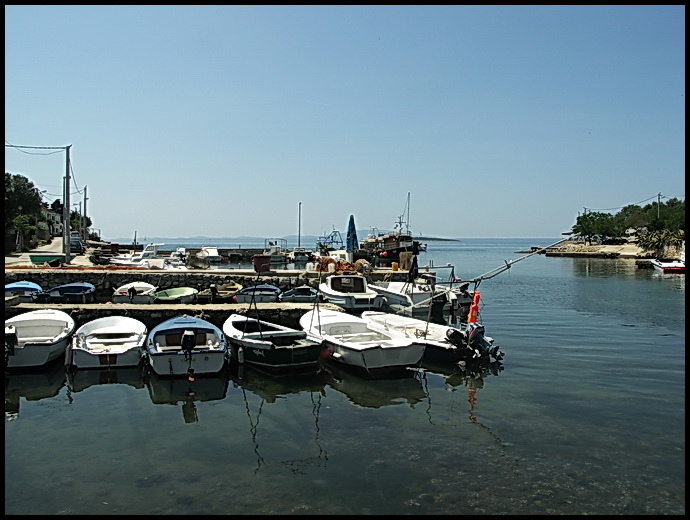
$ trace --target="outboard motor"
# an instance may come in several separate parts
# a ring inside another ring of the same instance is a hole
[[[132,286],[128,290],[128,294],[130,302],[130,303],[134,301],[133,300],[137,293],[136,288]]]
[[[14,350],[18,344],[18,338],[15,327],[12,325],[5,327],[5,351],[6,361],[9,356],[14,355]]]
[[[446,337],[449,342],[457,347],[461,347],[465,345],[467,341],[466,333],[458,329],[454,328],[449,328],[446,332]]]

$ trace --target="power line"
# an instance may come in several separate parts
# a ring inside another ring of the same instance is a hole
[[[601,208],[597,209],[591,208],[584,208],[585,210],[590,211],[610,211],[619,210],[624,208],[630,205],[639,205],[643,203],[657,198],[658,197],[665,198],[669,198],[665,196],[660,194],[655,194],[655,195],[649,198],[642,201],[630,204],[627,204],[626,206],[611,208]]]

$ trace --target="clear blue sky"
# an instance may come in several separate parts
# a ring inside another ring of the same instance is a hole
[[[410,193],[410,223],[414,233],[444,237],[555,237],[570,229],[582,208],[612,210],[662,196],[685,199],[685,6],[5,6],[5,143],[20,146],[72,146],[71,203],[83,202],[85,186],[87,213],[104,238],[139,236],[182,237],[284,236],[298,233],[301,201],[301,234],[320,235],[335,228],[344,232],[352,213],[359,229],[391,230]],[[61,199],[66,154],[5,148],[5,171],[29,177],[50,200]]]

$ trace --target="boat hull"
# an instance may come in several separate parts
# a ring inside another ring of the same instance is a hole
[[[76,326],[74,320],[67,314],[61,311],[49,309],[32,311],[18,315],[5,321],[5,334],[6,368],[19,368],[40,367],[58,358],[64,354]]]

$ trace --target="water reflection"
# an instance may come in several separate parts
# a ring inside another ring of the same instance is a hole
[[[66,371],[70,402],[73,393],[77,393],[85,390],[90,387],[97,385],[114,384],[123,384],[138,389],[144,388],[144,366],[141,362],[138,366],[128,367],[84,369],[72,369],[68,368]]]
[[[366,408],[377,408],[388,406],[405,404],[413,408],[417,404],[425,400],[427,396],[418,377],[418,371],[411,369],[402,369],[383,375],[375,377],[369,376],[364,372],[356,371],[337,363],[325,359],[323,363],[327,384],[334,389],[346,396],[350,402],[356,406]]]
[[[429,376],[440,376],[445,384],[445,389],[452,393],[465,390],[467,397],[467,416],[470,422],[479,423],[476,414],[479,391],[484,388],[486,378],[490,376],[497,376],[505,369],[501,361],[491,361],[483,359],[466,362],[462,362],[456,365],[435,365],[425,364],[422,379],[425,390],[428,396],[428,406],[427,411],[430,423],[434,424],[432,413],[433,393],[429,391]]]
[[[229,375],[226,370],[216,374],[195,377],[192,382],[187,378],[163,377],[150,370],[145,372],[144,380],[153,404],[167,404],[176,406],[181,403],[183,420],[187,424],[199,422],[199,418],[196,403],[208,401],[221,400],[226,398],[229,380]]]
[[[58,358],[52,362],[37,369],[15,369],[5,372],[5,416],[7,420],[14,420],[18,418],[21,398],[30,401],[36,401],[57,396],[61,389],[65,385],[66,379],[64,360]]]
[[[320,466],[325,467],[328,455],[322,444],[319,422],[322,400],[325,396],[325,383],[320,372],[270,374],[244,364],[231,367],[232,378],[236,385],[242,392],[246,413],[249,423],[251,439],[257,460],[255,474],[269,462],[264,456],[264,450],[259,440],[259,428],[265,404],[273,405],[289,397],[300,398],[300,394],[309,394],[309,405],[312,419],[309,423],[300,421],[295,436],[309,435],[309,443],[289,438],[287,424],[280,424],[280,444],[287,449],[287,454],[277,456],[279,463],[294,473],[304,474],[307,467]],[[306,448],[312,454],[302,457],[296,456]],[[273,425],[268,423],[266,432],[270,440]],[[275,443],[269,442],[268,450],[275,449]],[[307,426],[313,422],[313,435]],[[258,398],[258,404],[256,399],[251,398],[251,394]]]

